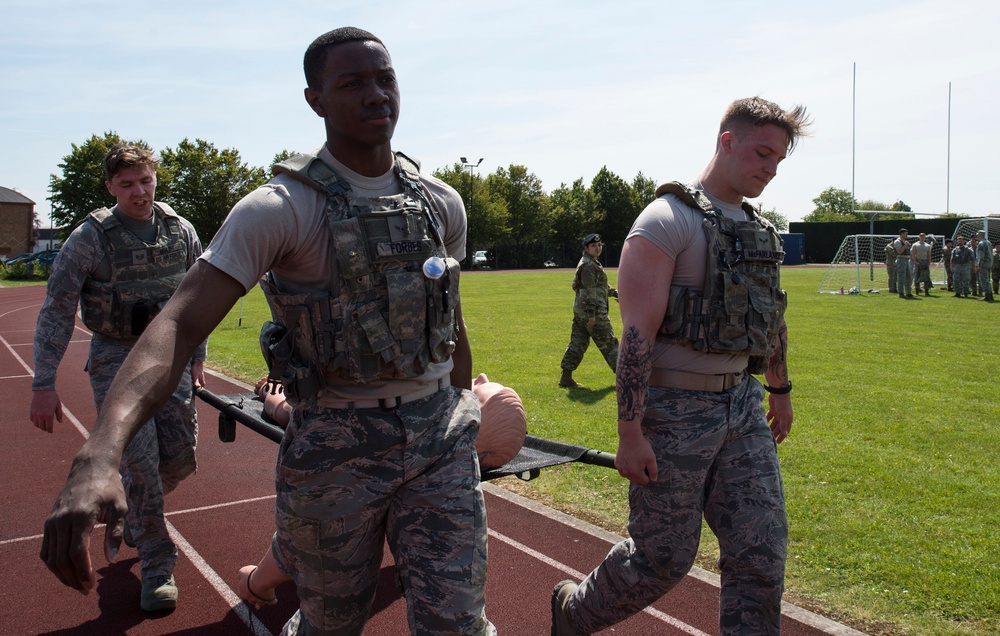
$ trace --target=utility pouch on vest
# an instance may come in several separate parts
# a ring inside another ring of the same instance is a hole
[[[445,260],[447,268],[442,278],[443,286],[438,293],[432,293],[436,289],[430,280],[425,283],[429,288],[427,298],[429,312],[437,312],[437,324],[446,325],[455,325],[455,306],[459,297],[459,284],[461,269],[460,262],[448,256]],[[439,330],[430,330],[429,335],[430,361],[437,363],[445,361],[450,357],[456,346],[456,332],[452,329],[447,331]]]

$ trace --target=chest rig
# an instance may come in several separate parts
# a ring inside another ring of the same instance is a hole
[[[261,345],[272,376],[285,382],[285,395],[293,405],[309,407],[331,384],[341,384],[346,380],[363,383],[380,379],[413,378],[424,373],[429,363],[446,362],[455,347],[455,307],[458,301],[460,263],[446,255],[441,221],[432,209],[419,180],[419,165],[397,152],[393,169],[403,185],[403,194],[369,199],[356,196],[347,182],[316,156],[296,155],[273,167],[274,174],[284,173],[326,194],[325,214],[331,236],[332,268],[328,290],[296,294],[282,293],[271,272],[260,282],[274,317],[262,328]],[[424,275],[423,264],[432,256],[444,260],[444,274],[435,279]]]
[[[749,221],[736,221],[725,217],[703,193],[674,181],[658,187],[656,197],[667,193],[674,194],[685,204],[704,213],[702,224],[708,244],[705,283],[702,289],[672,286],[666,315],[660,328],[658,339],[667,342],[684,344],[698,351],[713,353],[748,354],[750,358],[748,369],[751,373],[763,373],[767,368],[780,322],[787,305],[786,293],[780,287],[779,265],[783,259],[782,241],[775,228],[744,201],[743,206],[749,217]]]
[[[125,228],[109,209],[103,208],[90,213],[85,222],[91,223],[99,229],[111,248],[110,254],[112,274],[109,281],[87,280],[81,291],[81,314],[85,325],[95,333],[125,341],[137,339],[148,324],[160,311],[179,285],[187,270],[188,258],[188,247],[181,231],[179,218],[173,210],[165,204],[158,202],[153,205],[157,228],[157,238],[154,244],[148,244]]]

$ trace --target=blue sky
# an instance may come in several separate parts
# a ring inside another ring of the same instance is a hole
[[[711,156],[721,111],[734,99],[757,94],[786,106],[805,104],[815,119],[814,131],[786,161],[758,201],[796,221],[813,209],[812,199],[829,186],[852,190],[858,199],[903,200],[921,214],[956,212],[979,216],[1000,211],[1000,160],[990,145],[1000,134],[1000,4],[992,0],[862,1],[728,1],[558,0],[378,2],[374,1],[108,2],[41,0],[34,3],[4,2],[0,60],[0,184],[32,198],[44,223],[48,216],[47,182],[73,144],[110,130],[149,142],[156,150],[195,137],[239,151],[248,163],[264,166],[281,149],[307,151],[323,143],[323,126],[302,98],[301,57],[312,38],[332,28],[352,24],[372,31],[386,43],[401,81],[402,111],[393,144],[431,169],[449,166],[461,157],[482,158],[481,175],[516,162],[540,177],[547,191],[580,178],[588,183],[603,166],[630,181],[640,171],[658,182],[696,177]],[[948,97],[951,82],[950,163]]]

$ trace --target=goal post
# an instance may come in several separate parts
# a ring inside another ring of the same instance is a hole
[[[834,258],[831,262],[819,286],[819,293],[857,293],[888,290],[888,277],[885,247],[899,236],[895,235],[852,234],[844,238]],[[932,242],[931,264],[931,278],[934,285],[945,284],[945,274],[942,261],[943,238],[928,234],[928,242]],[[890,266],[896,267],[895,257],[890,257]],[[996,228],[1000,233],[1000,222]]]

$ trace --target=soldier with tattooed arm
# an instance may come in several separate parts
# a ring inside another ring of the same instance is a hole
[[[715,154],[700,178],[690,184],[666,183],[637,219],[625,242],[619,269],[623,331],[617,369],[619,443],[615,466],[630,482],[629,539],[620,542],[581,584],[563,580],[552,592],[553,634],[559,636],[596,633],[638,612],[671,590],[691,569],[697,553],[703,516],[719,539],[721,579],[720,634],[778,634],[788,531],[776,446],[789,434],[793,418],[787,362],[786,295],[780,287],[781,240],[774,228],[743,199],[758,197],[809,124],[804,107],[787,110],[757,97],[731,103],[721,122]],[[768,411],[761,405],[765,391],[769,392]],[[764,374],[766,386],[750,374]]]

